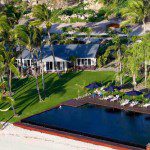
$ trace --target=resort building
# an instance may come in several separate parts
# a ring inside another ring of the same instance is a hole
[[[39,50],[36,56],[34,53],[34,62],[37,62],[37,66],[39,67],[43,65],[44,71],[45,72],[55,72],[56,70],[56,65],[58,71],[62,71],[66,72],[69,68],[74,67],[79,70],[92,70],[96,69],[97,60],[96,58],[99,48],[99,44],[90,44],[86,45],[86,44],[79,45],[73,44],[69,44],[71,45],[56,45],[49,47],[51,46],[44,46],[44,49],[43,47],[42,52],[40,51]],[[31,54],[28,50],[24,50],[22,54],[17,58],[17,64],[20,65],[22,60],[22,63],[24,67],[31,67],[32,65],[32,61]]]

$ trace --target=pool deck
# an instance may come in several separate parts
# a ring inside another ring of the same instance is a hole
[[[111,102],[108,100],[102,100],[102,98],[98,97],[93,98],[89,96],[87,97],[85,97],[77,100],[75,99],[70,100],[63,103],[61,104],[63,105],[75,107],[79,107],[86,104],[93,104],[106,107],[111,108],[123,110],[130,112],[141,113],[146,114],[150,114],[150,107],[144,108],[146,107],[141,107],[137,105],[133,107],[130,107],[128,103],[126,106],[121,106],[119,102],[115,101],[116,102]]]

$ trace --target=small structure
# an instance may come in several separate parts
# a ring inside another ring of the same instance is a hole
[[[56,70],[55,63],[57,66],[57,70],[66,72],[67,70],[75,65],[75,68],[79,70],[92,70],[96,69],[96,58],[99,47],[99,44],[83,44],[81,45],[71,44],[69,45],[55,45],[50,47],[49,45],[43,47],[42,52],[38,51],[37,55],[34,55],[34,61],[37,61],[37,66],[40,67],[41,65],[41,58],[42,60],[45,73],[46,72],[55,72]],[[32,60],[30,52],[28,50],[24,50],[22,54],[17,58],[17,63],[18,65],[21,64],[21,59],[22,61],[23,66],[31,67],[32,63]],[[75,58],[74,62],[72,62],[71,57],[73,57]],[[53,51],[54,53],[54,58],[53,55]]]

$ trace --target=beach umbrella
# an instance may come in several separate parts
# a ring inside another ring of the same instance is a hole
[[[142,94],[142,92],[133,90],[125,93],[125,94],[129,96],[137,96]]]
[[[150,99],[150,93],[149,93],[144,96],[144,97]]]
[[[106,88],[104,88],[105,91],[110,92],[114,92],[116,90],[120,90],[122,88],[115,86],[111,85]]]
[[[110,92],[114,92],[115,89],[114,86],[109,86],[106,88],[104,88],[105,91]]]
[[[91,90],[101,87],[95,82],[93,83],[92,83],[85,87]]]

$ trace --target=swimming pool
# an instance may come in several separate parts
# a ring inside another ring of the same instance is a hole
[[[98,139],[104,139],[110,141],[136,146],[144,148],[150,141],[150,115],[142,114],[135,114],[127,113],[127,112],[115,109],[114,110],[103,107],[99,107],[101,106],[87,104],[87,105],[82,106],[77,108],[68,106],[63,106],[60,108],[54,108],[50,110],[44,112],[30,117],[22,120],[23,123],[27,123],[35,125],[42,126],[48,128],[52,128],[77,134],[79,134]]]

